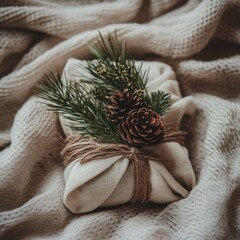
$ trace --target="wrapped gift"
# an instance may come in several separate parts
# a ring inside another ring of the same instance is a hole
[[[188,150],[184,145],[184,141],[180,142],[173,137],[170,141],[144,147],[144,152],[149,153],[148,167],[144,166],[143,171],[148,171],[149,179],[142,179],[150,182],[150,192],[149,199],[133,199],[136,187],[137,188],[136,184],[142,184],[142,182],[136,182],[132,167],[132,156],[128,154],[109,157],[103,157],[86,162],[81,162],[80,159],[76,159],[66,166],[64,173],[65,184],[64,197],[64,203],[69,210],[75,213],[89,212],[99,207],[113,206],[129,202],[142,201],[146,200],[157,203],[170,203],[179,200],[188,196],[189,192],[196,184],[195,176],[188,154]],[[185,115],[192,115],[195,110],[195,106],[192,96],[182,97],[178,85],[175,74],[169,65],[159,62],[143,62],[143,70],[149,68],[149,80],[147,86],[149,92],[160,90],[170,93],[174,103],[168,113],[163,118],[164,122],[176,129],[181,129],[183,123],[182,120]],[[78,67],[82,64],[81,60],[69,59],[65,67],[62,77],[63,82],[71,79],[71,81],[78,81],[83,70]],[[69,128],[70,123],[61,117],[61,124],[65,134],[68,137],[73,136],[77,133]],[[151,159],[151,155],[155,155],[155,159]],[[140,65],[140,61],[135,64]]]
[[[127,203],[170,203],[187,197],[190,191],[196,184],[195,175],[185,145],[187,135],[184,117],[193,115],[195,108],[192,96],[182,97],[175,74],[171,67],[164,63],[158,62],[139,62],[134,60],[128,55],[126,46],[117,40],[117,36],[108,36],[105,40],[101,35],[97,45],[91,48],[91,50],[96,59],[86,61],[74,59],[69,59],[64,69],[62,77],[53,74],[46,75],[37,88],[38,96],[45,100],[49,108],[59,113],[61,126],[66,136],[65,145],[62,151],[63,160],[66,168],[64,172],[65,186],[63,201],[67,208],[74,213],[82,213],[92,211],[100,207],[114,206]]]

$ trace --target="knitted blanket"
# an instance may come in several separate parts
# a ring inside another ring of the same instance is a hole
[[[240,4],[239,0],[166,0],[162,1],[152,0],[147,1],[141,0],[102,1],[52,0],[1,0],[0,5],[0,162],[0,239],[161,239],[240,239],[240,47]],[[197,180],[197,184],[186,199],[167,205],[150,204],[140,205],[126,205],[112,208],[100,209],[90,213],[77,215],[71,213],[63,206],[63,192],[64,186],[62,161],[59,155],[62,146],[59,134],[62,130],[57,115],[49,111],[33,94],[32,90],[46,72],[61,72],[68,58],[81,58],[86,59],[90,57],[88,45],[94,43],[98,34],[98,28],[103,36],[116,31],[120,39],[127,42],[130,53],[137,59],[161,61],[171,65],[175,72],[183,95],[192,95],[199,110],[192,120],[187,145]]]

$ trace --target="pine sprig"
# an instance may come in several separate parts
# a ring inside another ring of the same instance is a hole
[[[134,60],[131,58],[127,52],[127,45],[118,40],[115,32],[115,36],[108,35],[105,39],[99,32],[100,38],[98,40],[96,45],[91,47],[90,49],[93,55],[96,59],[93,61],[88,61],[86,66],[80,65],[81,69],[83,67],[89,71],[90,75],[82,75],[82,83],[90,83],[93,87],[105,89],[111,95],[114,91],[118,90],[129,89],[133,91],[136,89],[140,89],[145,91],[148,80],[148,75],[149,69],[144,71],[141,64],[137,67]]]
[[[75,82],[70,82],[63,83],[60,79],[59,75],[56,76],[52,73],[48,75],[45,75],[43,81],[37,85],[36,91],[38,96],[43,99],[47,101],[46,105],[52,110],[59,113],[68,119],[75,122],[75,126],[69,126],[73,129],[77,131],[82,134],[90,135],[95,138],[101,141],[112,143],[123,143],[123,140],[115,133],[117,132],[116,127],[108,118],[106,112],[106,108],[105,104],[94,97],[91,93],[86,91],[79,83]]]
[[[162,116],[166,114],[170,108],[172,104],[171,96],[170,93],[158,90],[158,91],[153,92],[150,94],[143,94],[143,100],[148,107],[158,113],[158,114]]]

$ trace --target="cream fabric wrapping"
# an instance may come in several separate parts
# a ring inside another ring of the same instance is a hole
[[[75,213],[89,212],[99,207],[104,207],[117,205],[126,203],[131,200],[134,186],[133,175],[129,166],[129,161],[127,158],[121,159],[118,156],[105,159],[87,162],[82,164],[77,160],[70,163],[66,168],[64,174],[65,183],[64,198],[64,203],[69,210]],[[155,153],[159,158],[159,162],[149,161],[150,169],[151,190],[150,201],[157,203],[169,203],[187,197],[189,192],[196,184],[195,176],[188,156],[188,152],[186,148],[175,142],[170,142],[154,145],[145,149]],[[176,78],[175,74],[169,66],[163,63],[157,62],[144,62],[143,69],[150,68],[148,89],[151,92],[155,90],[163,90],[171,93],[174,103],[168,115],[163,118],[165,122],[179,126],[184,115],[186,114],[190,115],[194,113],[195,109],[195,105],[191,96],[182,98]],[[62,80],[78,81],[80,73],[80,69],[78,66],[81,60],[69,59],[66,65],[62,76]],[[60,116],[60,121],[65,134],[69,136],[74,133],[67,125],[67,121]]]

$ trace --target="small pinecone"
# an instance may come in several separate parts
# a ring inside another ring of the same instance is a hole
[[[148,145],[150,145],[161,142],[164,136],[164,124],[162,119],[160,115],[153,111],[144,107],[137,110],[132,110],[128,115],[128,116],[125,121],[123,121],[119,124],[118,129],[120,134],[122,138],[126,141],[132,146],[136,147],[140,147]]]
[[[112,122],[116,123],[118,125],[127,115],[131,110],[141,108],[143,105],[141,97],[141,92],[137,91],[132,94],[130,93],[128,89],[124,89],[123,92],[119,91],[117,91],[109,98],[109,102],[107,107],[108,113],[108,115]]]

